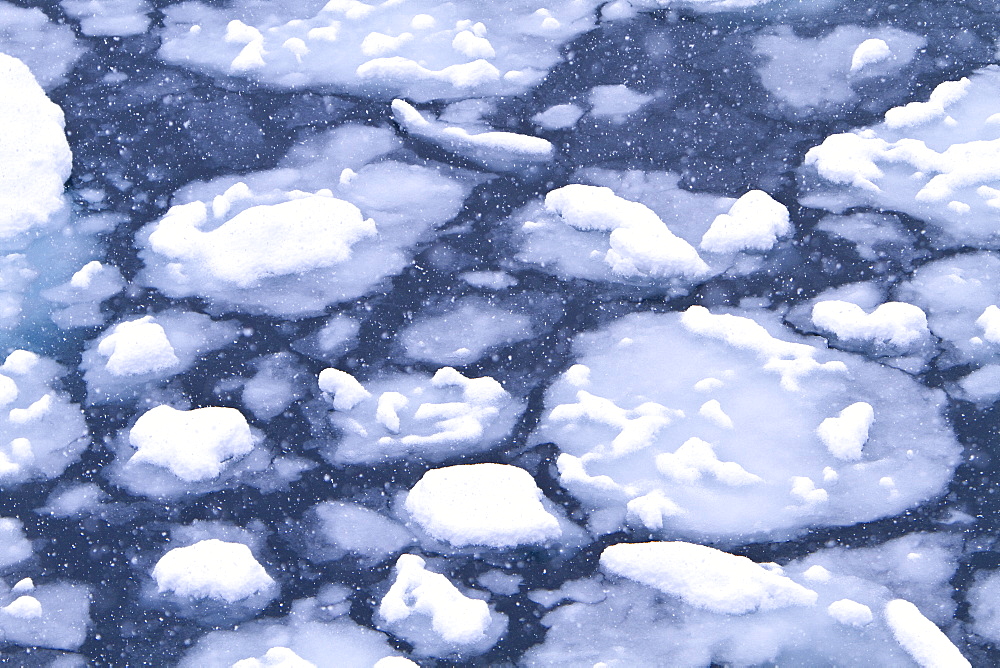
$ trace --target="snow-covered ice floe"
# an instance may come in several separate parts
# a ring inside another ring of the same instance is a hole
[[[1000,205],[1000,182],[994,157],[997,149],[996,126],[1000,121],[1000,107],[995,100],[1000,84],[1000,69],[991,65],[964,78],[939,84],[927,98],[888,110],[882,123],[863,129],[832,135],[806,153],[800,174],[805,190],[804,203],[837,211],[856,206],[873,206],[905,213],[928,223],[927,232],[938,247],[973,246],[996,249],[998,240],[995,223]]]
[[[187,65],[223,76],[245,77],[279,87],[333,87],[364,95],[401,96],[421,100],[519,93],[537,84],[560,59],[559,45],[593,27],[596,2],[564,0],[546,4],[525,0],[495,5],[465,0],[449,3],[424,0],[411,0],[403,6],[395,2],[363,2],[356,0],[259,2],[242,0],[224,9],[203,2],[184,2],[167,8],[160,55],[170,62]]]
[[[589,527],[600,534],[620,530],[626,523],[655,532],[724,541],[746,540],[750,536],[777,538],[794,535],[812,526],[847,524],[891,516],[942,493],[958,461],[959,446],[943,420],[944,397],[940,392],[923,388],[902,372],[828,349],[819,342],[785,331],[770,313],[761,311],[712,312],[698,305],[679,313],[629,315],[598,331],[578,336],[574,343],[577,361],[546,392],[546,412],[533,440],[555,442],[562,452],[557,460],[560,482],[589,510]]]

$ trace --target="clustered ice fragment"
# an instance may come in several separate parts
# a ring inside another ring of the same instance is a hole
[[[921,3],[889,18],[890,6],[760,0],[452,0],[72,0],[0,3],[0,444],[0,654],[13,665],[143,664],[245,668],[402,668],[428,664],[550,666],[870,665],[993,666],[1000,644],[993,463],[1000,384],[999,69],[990,3]]]

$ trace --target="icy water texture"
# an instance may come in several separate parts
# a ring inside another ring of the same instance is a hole
[[[986,1],[867,3],[806,0],[453,1],[166,0],[0,1],[0,336],[0,653],[6,666],[419,666],[997,665],[1000,661],[1000,546],[996,545],[1000,374],[1000,9]]]

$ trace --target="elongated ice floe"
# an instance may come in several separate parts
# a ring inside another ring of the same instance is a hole
[[[331,87],[374,96],[403,96],[417,100],[519,93],[535,85],[560,58],[559,45],[593,27],[595,2],[558,1],[544,5],[528,0],[518,0],[501,8],[466,0],[446,5],[427,0],[409,2],[402,8],[393,2],[362,2],[358,0],[300,3],[286,1],[271,3],[263,14],[253,2],[240,2],[223,10],[202,2],[187,2],[168,9],[160,54],[166,60],[226,75],[245,77],[283,87]]]
[[[785,330],[766,312],[740,311],[717,314],[696,305],[681,313],[630,315],[597,332],[579,335],[574,344],[577,362],[552,385],[546,394],[546,411],[533,440],[555,442],[562,452],[556,460],[561,483],[588,509],[591,531],[614,532],[627,523],[666,534],[745,541],[749,535],[789,536],[815,524],[848,524],[894,514],[942,492],[961,450],[942,418],[943,394],[920,387],[904,373],[835,351]]]
[[[555,156],[555,148],[549,141],[542,138],[517,133],[479,128],[468,129],[457,125],[449,125],[435,119],[430,121],[419,111],[406,101],[398,99],[392,102],[393,117],[407,133],[438,145],[448,151],[469,159],[488,168],[501,171],[522,169],[531,165],[550,161]]]

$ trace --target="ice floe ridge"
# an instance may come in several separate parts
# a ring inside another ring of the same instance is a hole
[[[793,3],[774,0],[305,1],[0,0],[0,490],[0,653],[10,665],[322,668],[457,665],[575,666],[848,665],[949,667],[1000,664],[997,424],[1000,376],[1000,31],[989,3]]]

